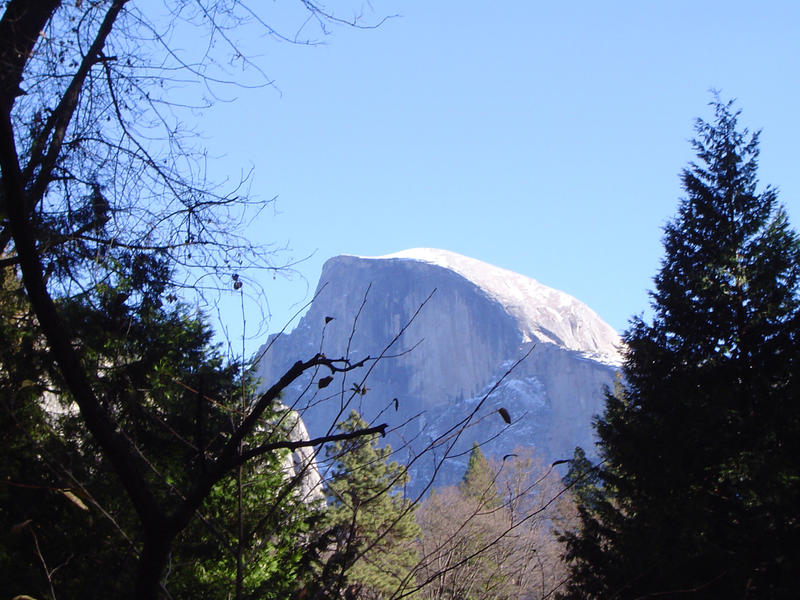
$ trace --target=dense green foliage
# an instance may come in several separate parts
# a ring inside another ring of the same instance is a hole
[[[379,435],[336,442],[328,447],[327,453],[334,463],[325,485],[328,507],[321,529],[321,563],[318,580],[314,586],[318,598],[353,598],[375,600],[392,597],[411,584],[410,570],[416,562],[416,551],[413,544],[420,532],[414,519],[413,506],[400,489],[409,479],[405,468],[390,459],[392,452],[388,445],[379,448]],[[367,425],[356,411],[352,411],[348,418],[339,424],[339,429],[346,433],[362,429]]]
[[[51,364],[12,274],[7,273],[0,310],[4,311],[0,407],[0,452],[4,457],[4,480],[0,492],[3,508],[0,525],[5,532],[14,531],[0,551],[2,590],[48,598],[51,585],[58,597],[125,597],[132,587],[141,532],[137,518],[115,473],[87,431],[56,368]],[[243,390],[236,364],[227,364],[210,343],[211,333],[201,320],[179,304],[131,306],[120,298],[126,291],[106,289],[100,299],[114,310],[98,310],[84,302],[65,302],[62,307],[65,318],[79,333],[85,361],[96,374],[108,410],[116,417],[148,466],[147,477],[165,507],[177,502],[213,452],[226,440],[239,416]],[[226,598],[234,587],[237,553],[245,557],[242,597],[277,597],[295,584],[301,546],[296,534],[305,527],[305,508],[285,488],[287,482],[280,469],[283,455],[275,453],[254,461],[220,481],[201,508],[199,517],[178,538],[163,585],[176,597]],[[238,480],[241,474],[243,486],[241,538],[239,534]],[[277,435],[275,428],[267,428],[259,435]],[[264,420],[279,419],[280,413],[270,413]]]
[[[496,508],[502,505],[503,501],[497,487],[497,474],[490,464],[477,442],[473,442],[465,472],[459,486],[461,491],[465,496],[473,498],[482,506],[489,508]]]
[[[665,229],[665,256],[652,293],[654,316],[651,324],[635,318],[625,337],[627,348],[623,388],[607,395],[606,412],[597,424],[602,459],[599,495],[581,507],[582,527],[577,535],[567,535],[567,557],[574,561],[568,598],[712,597],[717,598],[794,598],[797,592],[796,574],[800,566],[800,417],[798,390],[800,347],[800,246],[772,187],[757,191],[758,135],[737,129],[738,112],[717,100],[714,123],[698,121],[693,145],[699,159],[682,172],[685,194],[676,217]]]

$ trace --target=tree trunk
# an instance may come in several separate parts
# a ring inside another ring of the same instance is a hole
[[[139,561],[135,586],[135,600],[158,600],[160,596],[161,584],[161,578],[169,558],[172,543],[176,534],[174,529],[162,525],[149,527],[145,532],[144,543]]]

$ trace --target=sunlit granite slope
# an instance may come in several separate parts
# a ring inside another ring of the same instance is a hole
[[[360,257],[373,260],[402,259],[422,262],[452,270],[477,286],[489,297],[501,305],[502,309],[515,319],[522,335],[522,342],[538,341],[556,344],[568,350],[574,350],[599,361],[618,366],[620,361],[619,351],[620,340],[617,333],[586,305],[565,293],[543,285],[535,280],[475,259],[444,250],[425,248],[417,248],[379,257]]]
[[[321,351],[329,357],[387,354],[373,369],[367,382],[368,392],[357,397],[357,407],[369,420],[378,416],[393,427],[419,415],[389,439],[395,449],[411,439],[409,450],[399,459],[410,457],[472,410],[515,360],[535,345],[530,357],[516,368],[489,397],[480,413],[489,416],[459,438],[455,450],[468,450],[474,439],[483,443],[486,452],[501,456],[519,445],[535,445],[547,461],[570,457],[576,444],[592,450],[591,416],[602,411],[602,386],[612,384],[619,362],[619,337],[596,313],[574,298],[523,276],[452,252],[430,249],[415,249],[381,257],[337,256],[325,262],[315,298],[309,310],[292,332],[273,339],[256,369],[264,385],[273,381],[296,361]],[[311,436],[323,435],[337,419],[340,407],[337,399],[321,402],[310,395],[317,386],[311,386],[297,405],[302,412]],[[329,389],[349,389],[363,377],[364,369],[345,378],[339,375]],[[446,465],[443,482],[459,477],[466,459],[460,456]],[[430,475],[431,466],[427,460],[417,460],[413,472],[416,486]],[[308,384],[305,380],[289,390],[282,401],[292,405]],[[512,425],[508,429],[499,415],[490,415],[500,405],[512,414]],[[405,326],[404,334],[387,350],[387,346]]]

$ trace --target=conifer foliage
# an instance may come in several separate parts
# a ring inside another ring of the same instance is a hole
[[[677,217],[665,227],[665,256],[652,293],[653,321],[634,320],[626,335],[625,387],[607,395],[606,412],[597,424],[603,461],[599,470],[601,494],[581,507],[582,526],[576,535],[567,536],[567,558],[572,560],[572,578],[565,598],[701,597],[706,598],[796,598],[795,574],[800,566],[800,410],[798,395],[800,246],[772,187],[757,190],[758,134],[737,127],[738,110],[716,99],[714,122],[697,121],[694,145],[698,160],[681,173],[686,196],[680,203]]]
[[[497,476],[477,442],[473,442],[466,470],[459,487],[462,494],[476,500],[481,507],[496,508],[502,505],[503,501],[497,487]]]
[[[320,572],[312,596],[317,599],[346,598],[365,600],[398,597],[411,582],[410,572],[416,561],[416,552],[413,543],[421,532],[414,519],[412,503],[402,494],[401,489],[409,480],[405,467],[389,459],[392,453],[390,446],[378,447],[378,434],[333,443],[326,450],[333,463],[333,468],[325,487],[328,505],[323,525],[322,543],[324,547]],[[338,424],[338,428],[345,433],[361,430],[368,425],[354,409],[345,421]]]

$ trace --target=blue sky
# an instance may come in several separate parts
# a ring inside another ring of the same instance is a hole
[[[249,231],[254,240],[292,249],[284,258],[312,256],[297,266],[295,277],[264,277],[269,331],[276,331],[313,292],[324,260],[338,254],[381,255],[412,247],[438,247],[458,252],[526,275],[571,294],[587,304],[620,332],[631,316],[647,310],[649,288],[662,256],[661,229],[676,209],[681,193],[678,174],[693,156],[689,145],[695,117],[710,117],[711,87],[738,100],[742,124],[762,131],[760,181],[777,186],[794,226],[800,225],[800,118],[797,107],[800,48],[800,4],[793,1],[548,2],[530,1],[442,1],[374,2],[362,6],[366,20],[398,13],[374,31],[336,27],[320,46],[297,46],[254,35],[244,40],[275,85],[261,89],[227,91],[236,101],[216,105],[201,121],[215,177],[236,176],[253,167],[252,192],[262,198],[278,197],[274,210],[266,211]],[[289,30],[297,22],[296,1],[264,3],[262,17]],[[241,332],[239,301],[228,297],[221,310],[228,334],[237,339]],[[330,3],[341,17],[352,16],[362,5],[346,1]],[[248,332],[253,333],[258,313],[248,310]],[[264,339],[263,335],[246,343],[251,351]]]

